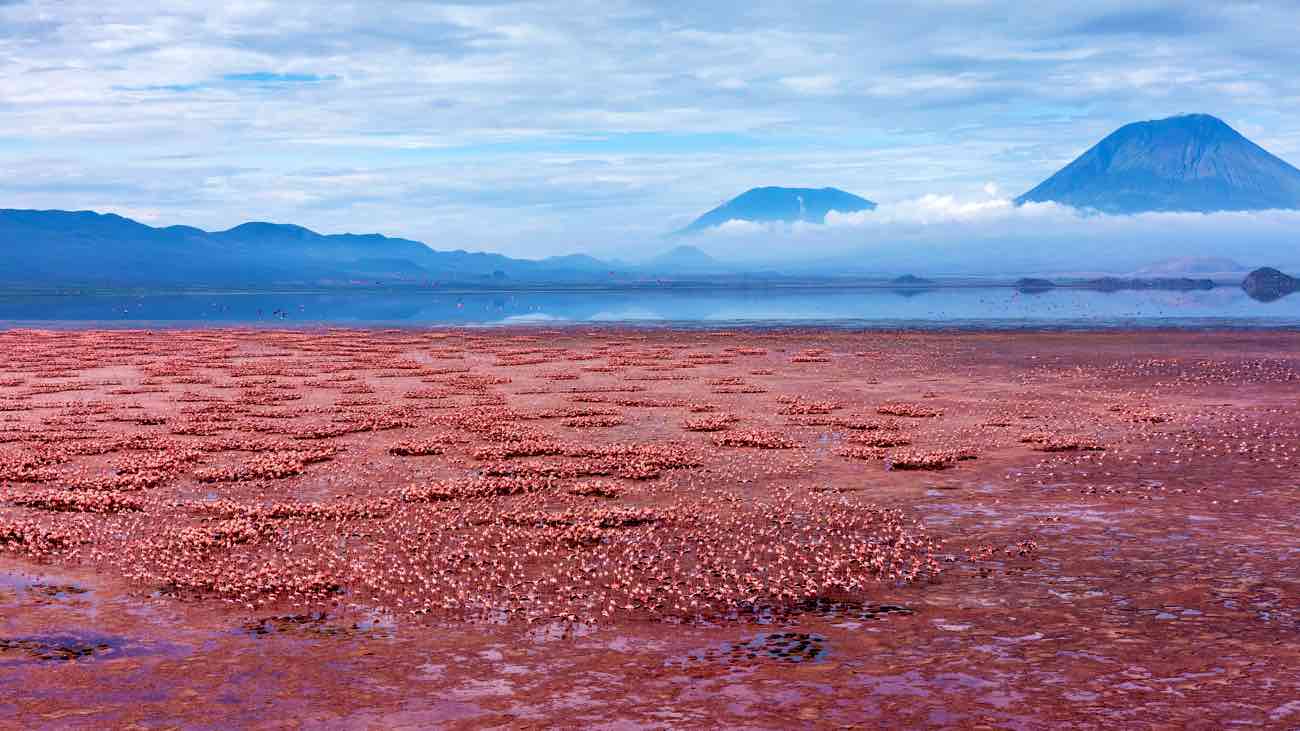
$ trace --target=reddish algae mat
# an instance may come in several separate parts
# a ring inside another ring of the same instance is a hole
[[[1281,332],[906,333],[787,330],[782,331],[572,330],[352,330],[0,331],[0,726],[16,728],[1137,728],[1300,728],[1300,335]]]

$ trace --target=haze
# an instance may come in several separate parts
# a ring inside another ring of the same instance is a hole
[[[1123,123],[1187,112],[1214,113],[1281,158],[1300,163],[1297,11],[1292,3],[1093,3],[1061,7],[1012,3],[573,3],[482,3],[443,7],[422,3],[168,3],[165,9],[118,3],[0,1],[0,188],[7,207],[109,210],[154,225],[188,224],[216,231],[248,220],[287,221],[328,233],[372,231],[424,241],[437,249],[464,248],[532,258],[576,252],[638,261],[669,248],[661,237],[727,198],[759,185],[832,186],[878,201],[880,210],[833,219],[825,226],[732,227],[695,242],[714,255],[758,262],[868,259],[943,270],[995,265],[1008,252],[1033,257],[1043,266],[1082,267],[1083,262],[1049,255],[1080,241],[1104,241],[1118,268],[1166,255],[1224,255],[1255,263],[1294,264],[1293,213],[1085,216],[1069,210],[1011,207],[1010,202]]]

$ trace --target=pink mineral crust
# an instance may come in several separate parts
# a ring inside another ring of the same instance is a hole
[[[19,727],[248,726],[279,719],[320,727],[863,727],[1118,728],[1300,725],[1300,523],[1300,399],[1300,344],[1292,332],[972,333],[497,329],[493,330],[0,331],[0,685],[0,723]]]

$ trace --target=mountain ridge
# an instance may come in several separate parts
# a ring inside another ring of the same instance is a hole
[[[594,258],[556,257],[550,260],[515,259],[494,253],[434,249],[418,241],[375,234],[322,234],[294,224],[248,222],[222,231],[210,232],[188,226],[153,227],[116,214],[87,211],[0,209],[0,281],[28,285],[204,285],[267,285],[371,282],[472,282],[508,278],[561,281],[591,281],[601,267]]]

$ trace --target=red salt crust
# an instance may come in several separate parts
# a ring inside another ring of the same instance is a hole
[[[338,719],[361,708],[335,676],[382,678],[387,689],[366,691],[367,724],[396,724],[429,684],[418,669],[435,657],[471,658],[541,646],[535,632],[631,638],[622,650],[593,653],[580,641],[538,650],[558,665],[509,658],[543,684],[504,690],[501,713],[567,694],[593,676],[612,689],[591,724],[631,717],[648,705],[729,726],[789,725],[791,708],[769,718],[716,701],[724,693],[668,694],[671,676],[734,684],[728,695],[764,697],[773,681],[820,699],[807,716],[896,726],[999,724],[976,688],[946,681],[995,648],[1021,725],[1068,727],[1083,719],[1061,692],[1089,692],[1088,714],[1110,706],[1132,725],[1187,725],[1230,715],[1269,725],[1277,689],[1299,687],[1275,639],[1295,575],[1268,545],[1296,542],[1292,482],[1299,463],[1294,342],[1273,334],[985,334],[596,332],[216,331],[0,333],[8,358],[0,369],[0,549],[32,570],[75,572],[110,597],[82,620],[148,639],[164,619],[150,593],[187,603],[167,640],[185,644],[198,664],[138,663],[124,686],[109,663],[78,665],[79,677],[47,664],[23,665],[13,698],[31,727],[63,718],[49,699],[93,680],[92,726],[130,726],[146,708],[189,725],[221,725],[202,705],[178,699],[118,704],[104,688],[183,687],[210,675],[244,694],[300,686]],[[66,626],[77,605],[0,584],[9,636],[0,634],[0,667]],[[692,649],[742,641],[773,629],[825,637],[830,652],[815,662]],[[1178,705],[1117,695],[1101,667],[1144,668],[1135,684],[1166,677],[1238,677],[1230,690],[1182,680]],[[459,659],[435,682],[454,695],[465,681],[520,676]],[[891,682],[888,668],[908,668],[907,684],[926,691],[899,705],[869,690]],[[251,624],[311,638],[306,645],[244,645]],[[683,433],[683,424],[741,415],[746,426],[710,437]],[[574,360],[591,364],[552,393],[532,388]],[[370,615],[393,617],[392,643],[365,639]],[[252,659],[264,656],[311,658],[263,675]],[[625,419],[616,429],[569,429],[562,419]],[[754,371],[770,372],[779,398],[745,382]],[[1161,620],[1143,607],[1198,607]],[[1187,529],[1192,514],[1217,520],[1213,531]],[[272,697],[257,713],[298,713]],[[1105,551],[1116,532],[1127,535],[1122,556]],[[866,609],[895,601],[914,615]],[[475,725],[508,724],[504,716],[476,716]],[[1155,666],[1151,648],[1173,648]],[[1070,680],[1042,685],[1036,672]],[[1167,355],[1194,346],[1196,359]],[[1083,652],[1098,665],[1081,674]],[[921,475],[904,468],[951,467]],[[1208,650],[1216,666],[1194,664]]]

